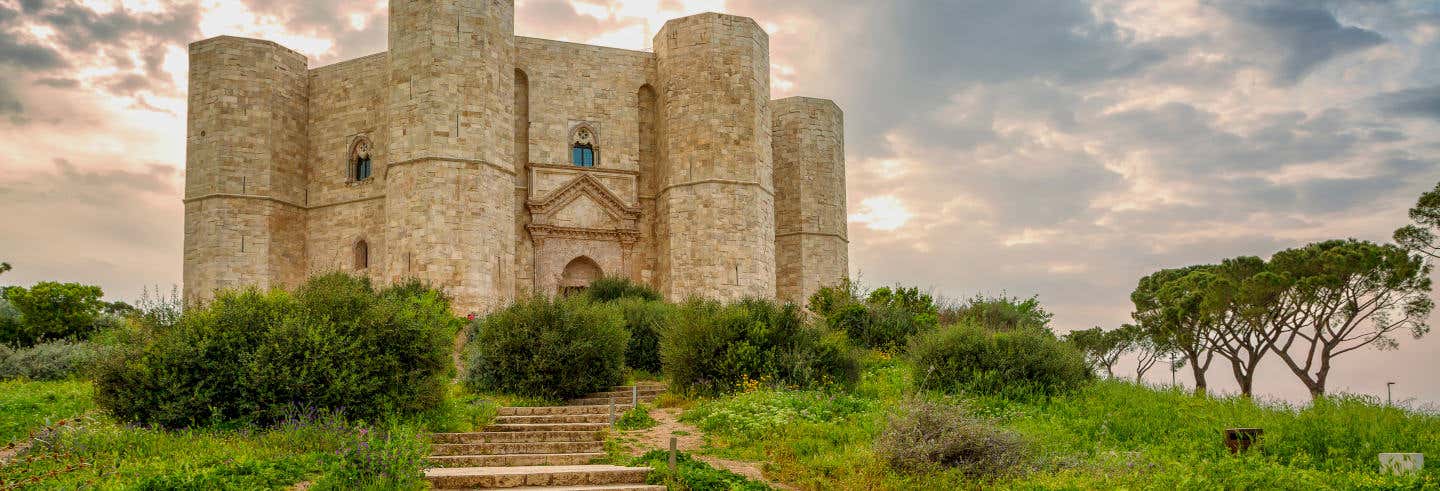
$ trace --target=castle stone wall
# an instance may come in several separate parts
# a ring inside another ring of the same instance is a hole
[[[345,271],[369,276],[377,282],[385,279],[384,264],[386,215],[384,205],[388,128],[387,52],[310,70],[308,188],[308,218],[318,226],[308,228],[306,240],[307,262],[311,274],[335,271]],[[351,177],[351,150],[359,137],[371,141],[372,177],[358,182]],[[363,239],[370,257],[366,268],[358,268],[354,246]]]
[[[514,296],[516,232],[514,145],[514,5],[508,0],[394,0],[390,3],[389,128],[385,208],[387,215],[385,271],[391,281],[415,278],[444,287],[458,311],[486,311],[508,302]]]
[[[846,274],[842,120],[838,107],[816,99],[769,100],[769,38],[748,18],[709,13],[669,21],[656,36],[653,53],[514,36],[514,3],[510,0],[391,0],[388,51],[309,70],[304,57],[272,42],[224,36],[191,44],[184,269],[186,298],[204,300],[216,287],[293,286],[312,273],[343,271],[366,274],[379,285],[415,278],[437,285],[453,297],[456,313],[488,311],[531,291],[552,294],[602,272],[650,283],[671,299],[776,296],[793,299]],[[597,161],[593,169],[571,166],[569,148],[581,126],[592,129]],[[351,150],[360,138],[370,142],[371,178],[355,180],[350,166]],[[369,255],[362,265],[355,251],[362,240]]]
[[[774,191],[771,156],[768,37],[751,18],[708,13],[668,21],[654,39],[659,83],[662,169],[657,199],[658,285],[667,297],[677,299],[694,296],[734,300],[746,296],[774,297],[775,293]]]
[[[848,237],[846,208],[843,115],[839,107],[829,100],[803,97],[792,97],[771,102],[773,117],[773,151],[777,191],[776,212],[777,293],[780,299],[802,303],[820,287],[833,285],[848,276]]]
[[[267,41],[224,36],[193,43],[190,47],[190,82],[188,106],[184,284],[186,299],[204,300],[216,289],[254,285],[264,288],[296,285],[305,274],[304,239],[305,226],[303,157],[307,154],[306,57]]]

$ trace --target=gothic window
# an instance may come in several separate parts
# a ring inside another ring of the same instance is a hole
[[[354,247],[354,268],[357,270],[363,270],[368,268],[368,243],[364,240],[359,240]]]
[[[372,167],[371,144],[369,140],[363,136],[355,140],[350,153],[349,163],[351,179],[354,181],[362,181],[371,177],[372,173]]]
[[[587,126],[582,125],[574,131],[574,138],[571,147],[571,160],[573,165],[583,167],[594,167],[596,163],[596,145],[594,132]]]
[[[586,167],[594,167],[594,150],[590,145],[578,144],[572,148],[572,163],[577,166]]]

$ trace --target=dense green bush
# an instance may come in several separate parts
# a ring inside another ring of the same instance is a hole
[[[1031,396],[1051,396],[1075,389],[1094,378],[1082,353],[1072,345],[1058,339],[1048,331],[1037,329],[1025,329],[996,333],[970,323],[946,327],[914,339],[909,349],[914,361],[914,379],[924,387],[953,393],[963,391],[1023,398]]]
[[[7,345],[12,344],[8,341],[13,337],[18,337],[21,327],[21,313],[11,303],[0,295],[0,345]]]
[[[609,276],[592,281],[585,291],[585,296],[597,302],[609,302],[625,298],[633,298],[651,301],[662,301],[661,295],[651,287],[632,281],[628,278],[616,276]]]
[[[101,364],[96,380],[96,402],[123,421],[174,427],[233,421],[264,423],[277,421],[297,407],[341,410],[350,418],[372,421],[389,413],[412,414],[438,406],[443,398],[452,337],[460,321],[449,313],[449,301],[438,291],[399,288],[375,292],[368,280],[337,273],[311,278],[293,294],[282,291],[221,291],[208,306],[186,310],[173,327],[153,333],[131,352]]]
[[[80,375],[108,353],[108,349],[90,342],[58,340],[46,342],[23,348],[16,348],[0,345],[0,380],[16,378],[24,378],[32,380],[62,380]]]
[[[40,282],[29,288],[14,286],[3,288],[3,297],[19,315],[18,319],[0,322],[0,344],[28,346],[47,340],[66,339],[82,339],[96,328],[96,321],[107,304],[99,299],[104,294],[99,287],[74,283]]]
[[[1035,329],[1050,330],[1050,324],[1053,314],[1045,310],[1036,297],[1022,299],[1002,294],[997,297],[986,297],[977,295],[958,305],[949,305],[939,310],[939,320],[942,325],[965,323],[982,327],[995,332],[1025,329]]]
[[[553,398],[571,398],[623,383],[626,350],[629,338],[624,319],[618,308],[612,305],[591,302],[583,297],[553,298],[539,296],[519,301],[472,324],[467,357],[467,383],[473,390],[502,392],[525,396]]]
[[[902,404],[898,414],[891,416],[875,444],[876,454],[893,469],[904,472],[932,472],[940,468],[953,468],[972,478],[987,480],[1002,476],[1019,466],[1026,458],[1026,445],[1017,433],[1000,427],[997,423],[983,419],[971,417],[962,406],[913,397]]]
[[[859,359],[842,337],[826,335],[823,329],[806,325],[799,308],[791,304],[781,305],[769,300],[749,299],[728,305],[696,300],[684,305],[670,334],[661,340],[661,355],[665,372],[675,389],[705,393],[722,393],[740,388],[747,383],[769,383],[808,387],[836,384],[851,385],[859,378]]]
[[[646,300],[639,298],[622,298],[616,304],[623,317],[630,336],[625,356],[626,364],[631,368],[652,373],[660,373],[662,369],[659,347],[660,340],[675,322],[676,308],[672,305],[663,302]]]
[[[845,279],[840,285],[822,288],[812,295],[809,301],[810,310],[820,315],[831,329],[845,332],[850,339],[861,346],[890,351],[903,347],[911,336],[934,329],[938,321],[938,310],[931,296],[914,287],[882,287],[862,296],[856,284]]]

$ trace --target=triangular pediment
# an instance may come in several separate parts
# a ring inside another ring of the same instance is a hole
[[[529,202],[528,207],[532,214],[548,218],[547,222],[559,219],[592,221],[599,219],[598,212],[608,215],[612,227],[638,218],[640,210],[628,206],[597,179],[589,174],[582,174],[543,197]]]

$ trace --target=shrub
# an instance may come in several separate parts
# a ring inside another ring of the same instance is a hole
[[[709,301],[692,301],[683,306],[671,333],[661,340],[661,356],[666,374],[678,390],[706,393],[721,393],[734,390],[747,380],[810,387],[834,384],[851,385],[859,378],[858,356],[838,337],[825,335],[824,330],[805,325],[799,308],[791,304],[780,305],[770,300],[748,299],[725,306]]]
[[[18,337],[21,327],[21,314],[11,303],[0,295],[0,345],[7,345],[12,344],[9,340],[13,337]]]
[[[659,351],[660,339],[674,322],[676,311],[674,306],[658,301],[652,301],[631,297],[619,299],[617,305],[623,317],[630,336],[625,355],[626,364],[631,368],[652,373],[661,373],[662,367]]]
[[[957,306],[949,306],[939,311],[939,322],[944,325],[966,323],[982,327],[991,331],[1012,331],[1024,329],[1035,329],[1050,330],[1049,324],[1054,315],[1043,308],[1036,297],[1021,300],[1017,297],[1002,295],[998,297],[985,297],[978,295]]]
[[[45,340],[82,338],[95,329],[95,322],[105,304],[100,299],[103,293],[99,287],[74,283],[41,282],[28,289],[18,286],[4,287],[3,296],[20,315],[17,322],[0,323],[0,344],[14,344],[29,346]]]
[[[590,302],[583,297],[553,298],[539,296],[520,301],[473,324],[468,351],[468,383],[473,390],[505,392],[525,396],[565,399],[623,383],[625,357],[629,336],[624,327],[624,318],[615,306]]]
[[[625,298],[633,298],[651,301],[662,301],[661,295],[651,287],[633,281],[624,277],[612,276],[602,278],[592,281],[585,291],[585,296],[597,302],[609,302]]]
[[[861,301],[859,288],[846,279],[839,286],[823,288],[810,297],[810,309],[823,317],[831,329],[845,332],[851,340],[862,346],[889,351],[903,347],[911,336],[933,329],[937,325],[938,311],[932,297],[913,287],[882,287],[871,292]]]
[[[891,417],[877,439],[875,446],[876,454],[893,469],[904,472],[920,473],[932,471],[939,467],[957,469],[970,478],[993,479],[1010,472],[1026,460],[1026,445],[1017,433],[1000,428],[992,422],[968,416],[962,406],[916,398],[903,402],[898,415]]]
[[[389,428],[375,429],[363,427],[350,429],[348,437],[336,454],[333,470],[327,473],[316,485],[317,490],[382,489],[424,489],[424,469],[429,448],[419,436],[417,428],[393,425]]]
[[[807,309],[816,314],[828,318],[839,309],[848,305],[859,303],[861,297],[859,284],[845,277],[836,285],[822,287],[808,298]]]
[[[96,380],[96,402],[123,421],[174,427],[233,421],[264,423],[277,421],[297,406],[344,411],[347,417],[372,421],[389,413],[414,414],[437,406],[443,399],[452,335],[459,321],[450,314],[448,300],[436,290],[374,292],[368,280],[337,273],[311,278],[292,295],[283,291],[221,291],[208,306],[186,310],[173,327],[154,333],[130,354],[102,362]]]
[[[24,378],[32,380],[64,380],[81,374],[108,353],[106,348],[87,342],[79,342],[58,340],[38,344],[25,348],[14,348],[0,345],[0,379]]]
[[[914,360],[914,377],[925,388],[934,388],[948,392],[968,391],[1022,398],[1030,396],[1050,396],[1073,390],[1093,378],[1082,353],[1072,345],[1061,341],[1048,331],[1029,329],[996,333],[968,323],[944,328],[913,340],[909,351]]]
[[[626,411],[615,421],[615,428],[623,431],[638,430],[651,428],[658,425],[658,421],[653,418],[648,412],[653,408],[649,404],[641,403],[641,404]]]

